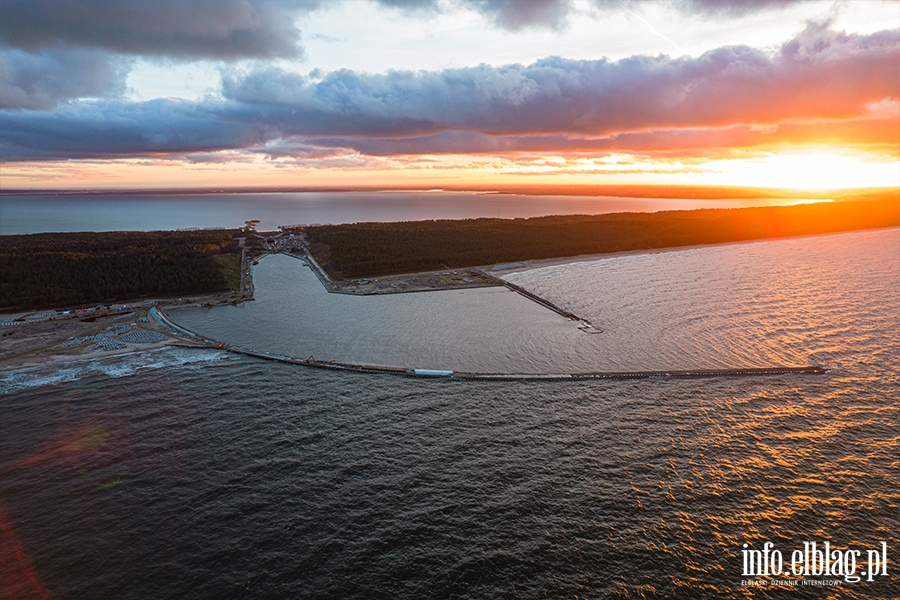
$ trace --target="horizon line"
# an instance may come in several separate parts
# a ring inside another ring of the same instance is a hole
[[[692,199],[763,198],[796,198],[829,199],[836,195],[845,196],[857,196],[875,193],[892,193],[900,195],[900,189],[894,186],[883,186],[819,189],[707,185],[649,184],[622,185],[618,184],[556,184],[548,183],[524,185],[517,184],[495,185],[446,185],[436,188],[432,185],[410,185],[388,186],[370,185],[336,186],[331,185],[315,186],[225,186],[86,188],[63,187],[57,188],[0,188],[0,196],[37,195],[153,195],[176,194],[195,195],[270,193],[350,193],[367,192],[372,193],[407,192],[430,193],[484,193],[518,195],[537,195],[639,197]]]

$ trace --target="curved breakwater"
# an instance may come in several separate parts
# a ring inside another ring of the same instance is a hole
[[[836,321],[832,303],[863,307],[856,292],[881,285],[891,300],[891,259],[881,269],[858,268],[875,255],[889,259],[897,241],[895,230],[611,258],[543,268],[503,277],[503,288],[362,299],[328,294],[314,270],[285,263],[260,266],[264,293],[246,308],[180,309],[169,312],[183,329],[212,346],[245,355],[314,368],[403,377],[472,381],[562,381],[722,378],[825,374],[824,364],[842,370],[834,341],[858,330],[867,313]],[[588,324],[603,335],[583,336],[577,323]],[[854,287],[843,283],[849,270],[861,276]],[[709,296],[709,302],[696,302],[701,291]],[[776,254],[789,257],[774,264]]]
[[[160,306],[150,310],[153,318],[177,334],[207,343],[211,347],[257,358],[315,368],[336,370],[367,374],[396,376],[413,378],[467,381],[564,381],[666,379],[691,379],[721,377],[748,377],[792,374],[809,375],[819,375],[827,373],[825,368],[816,365],[795,367],[776,366],[759,368],[736,368],[673,370],[660,370],[545,374],[533,373],[480,373],[435,369],[407,368],[347,363],[331,360],[318,360],[311,356],[305,359],[292,356],[238,346],[210,338],[189,330],[175,323]]]

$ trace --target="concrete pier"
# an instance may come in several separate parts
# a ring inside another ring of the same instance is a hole
[[[370,374],[453,381],[544,381],[548,382],[602,380],[617,381],[651,379],[689,379],[727,377],[750,377],[784,375],[822,375],[827,370],[820,366],[784,367],[703,369],[689,370],[669,370],[543,374],[519,373],[475,373],[446,370],[381,366],[318,360],[311,356],[306,359],[233,345],[205,337],[174,323],[161,306],[151,310],[152,317],[179,336],[185,336],[195,342],[203,342],[209,347],[263,359],[315,368]]]
[[[558,314],[569,319],[582,322],[590,326],[588,321],[582,318],[527,290],[515,284],[493,275],[481,268],[475,269],[486,277],[493,280],[499,285],[508,288]]]

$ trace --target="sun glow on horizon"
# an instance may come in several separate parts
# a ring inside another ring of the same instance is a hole
[[[279,186],[416,186],[426,189],[445,186],[536,185],[668,185],[755,187],[791,190],[819,190],[888,187],[900,187],[900,159],[825,148],[803,152],[767,153],[757,156],[733,158],[676,158],[668,159],[617,154],[592,157],[557,155],[428,155],[371,159],[337,166],[323,161],[263,160],[258,158],[228,162],[190,163],[168,159],[124,159],[109,161],[34,163],[12,163],[4,166],[2,189],[29,189],[209,187],[211,180],[224,187]]]
[[[784,189],[805,190],[818,190],[900,186],[900,159],[877,161],[863,155],[827,150],[804,153],[769,154],[763,157],[719,160],[710,165],[706,180],[715,185],[761,186]]]

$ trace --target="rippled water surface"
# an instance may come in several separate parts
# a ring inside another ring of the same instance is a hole
[[[598,352],[623,366],[646,368],[676,368],[821,364],[827,366],[855,366],[857,361],[878,361],[896,352],[896,343],[900,338],[900,230],[893,229],[771,241],[722,245],[624,256],[537,269],[510,275],[508,279],[592,321],[605,335],[591,337],[599,346]]]
[[[25,234],[52,231],[166,230],[191,227],[239,227],[248,219],[258,219],[262,230],[274,229],[281,225],[441,219],[459,219],[483,217],[528,217],[561,214],[599,214],[615,212],[648,212],[704,208],[728,208],[796,203],[798,199],[743,199],[691,200],[687,199],[487,194],[463,192],[305,192],[301,193],[193,194],[188,195],[132,194],[0,195],[0,234]]]
[[[311,355],[322,360],[412,368],[449,369],[488,372],[547,372],[562,364],[557,353],[578,361],[580,348],[596,337],[582,333],[575,323],[503,287],[371,296],[357,296],[329,293],[308,266],[304,267],[300,260],[283,255],[264,258],[254,269],[255,300],[240,306],[173,309],[166,311],[178,324],[218,340],[255,349],[305,358]]]
[[[566,373],[599,371],[689,369],[697,368],[835,365],[848,356],[860,356],[870,332],[897,336],[900,293],[896,275],[900,272],[900,229],[626,255],[541,268],[505,276],[509,280],[592,322],[603,333],[586,335],[574,323],[503,287],[362,297],[328,293],[309,268],[287,255],[265,258],[255,269],[256,301],[237,307],[175,309],[168,312],[180,325],[222,341],[275,353],[363,364],[489,372]],[[868,348],[876,356],[889,348]]]
[[[827,375],[727,379],[560,383],[489,383],[432,381],[326,372],[212,351],[176,349],[2,375],[0,461],[4,590],[44,589],[51,598],[649,598],[659,597],[886,598],[900,596],[897,574],[833,588],[763,589],[742,587],[741,545],[769,542],[788,552],[813,539],[867,550],[886,540],[892,562],[900,545],[900,497],[898,277],[900,231],[892,230],[614,258],[516,274],[513,279],[598,322],[605,329],[600,338],[598,352],[621,351],[622,365],[820,362],[832,369]],[[513,307],[503,318],[511,330],[532,323],[518,297],[484,291],[484,304]],[[500,350],[472,349],[485,364]],[[334,348],[353,348],[341,332]],[[292,322],[288,339],[306,327]],[[368,351],[368,337],[360,335],[359,351]],[[473,316],[473,328],[488,327]]]

